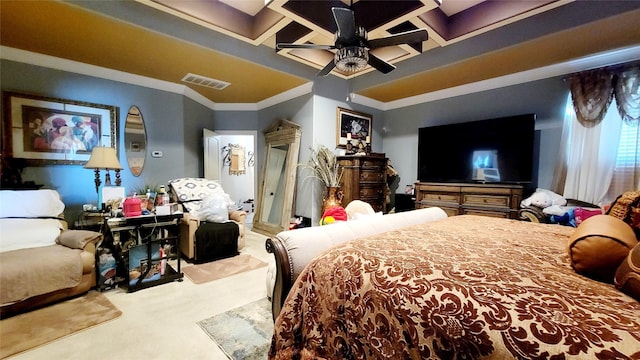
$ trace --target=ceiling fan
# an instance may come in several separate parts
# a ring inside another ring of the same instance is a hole
[[[370,65],[385,74],[390,72],[397,67],[368,52],[373,49],[389,46],[426,41],[429,33],[424,29],[411,30],[383,38],[368,40],[366,30],[362,27],[356,26],[354,13],[351,9],[336,7],[331,8],[337,27],[334,45],[298,44],[292,44],[280,43],[276,44],[277,49],[306,49],[337,50],[334,56],[334,60],[328,63],[316,76],[326,76],[336,67],[345,72],[351,73],[359,71]]]

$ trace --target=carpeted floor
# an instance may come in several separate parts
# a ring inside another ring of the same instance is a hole
[[[182,267],[182,270],[187,277],[195,284],[200,284],[248,271],[267,266],[266,262],[262,261],[251,255],[247,254],[240,254],[233,257],[195,265]]]
[[[123,314],[105,296],[96,291],[90,291],[86,295],[8,318],[0,321],[0,358],[4,358],[42,345],[116,318]]]
[[[271,312],[271,303],[266,298],[232,309],[197,323],[223,351],[231,360],[242,360],[266,359],[269,348],[273,329],[273,322]]]

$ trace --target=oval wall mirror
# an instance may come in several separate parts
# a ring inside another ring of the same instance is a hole
[[[141,175],[146,157],[146,132],[142,114],[137,106],[133,105],[129,110],[125,122],[124,137],[127,161],[131,172],[136,177]]]

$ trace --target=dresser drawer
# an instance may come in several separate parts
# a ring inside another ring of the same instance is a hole
[[[363,182],[381,183],[384,182],[384,173],[380,171],[376,170],[362,170],[360,173],[360,181]]]
[[[484,210],[472,209],[467,209],[463,208],[462,211],[463,214],[474,215],[493,217],[502,218],[509,218],[510,216],[510,212],[505,212]]]
[[[366,187],[364,186],[360,188],[360,190],[359,195],[361,199],[370,198],[379,198],[384,195],[384,189],[382,186],[370,187]]]
[[[423,194],[422,201],[431,202],[443,202],[457,204],[459,203],[460,195],[456,193],[425,193],[427,194]]]
[[[382,171],[384,168],[385,164],[383,161],[379,160],[364,160],[362,163],[362,168],[375,169],[379,169]]]
[[[467,194],[463,194],[463,205],[483,206],[492,207],[501,207],[510,208],[510,196],[491,195]]]

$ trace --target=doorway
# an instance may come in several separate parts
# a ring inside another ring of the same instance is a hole
[[[256,164],[257,131],[209,130],[203,128],[204,158],[204,170],[205,178],[218,181],[226,192],[239,208],[247,212],[246,226],[251,227],[255,210],[255,205],[257,177]],[[234,156],[232,161],[232,147],[234,147],[237,155],[239,150],[241,156]],[[241,158],[240,164],[236,161]]]

